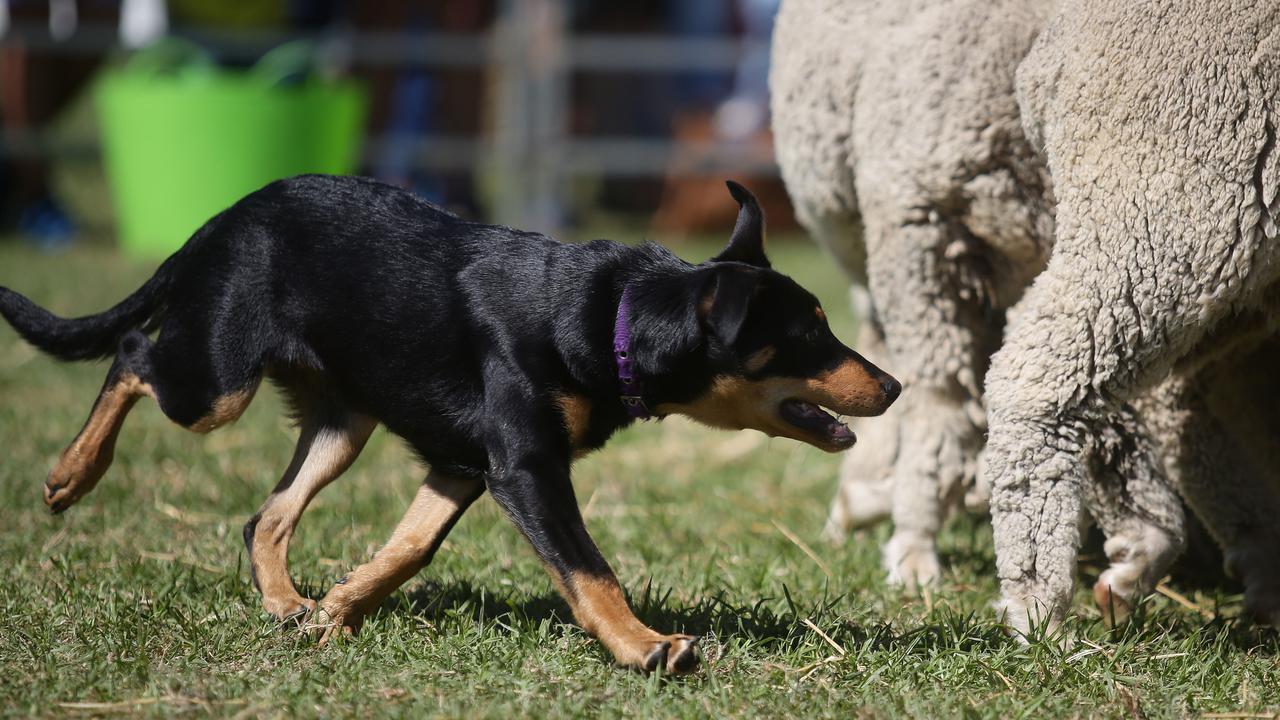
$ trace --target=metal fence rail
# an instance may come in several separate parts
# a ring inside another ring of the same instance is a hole
[[[759,48],[760,43],[726,38],[689,39],[646,35],[568,35],[561,5],[557,0],[506,0],[491,31],[479,35],[430,32],[360,32],[341,27],[314,34],[244,31],[230,32],[183,26],[179,32],[228,62],[250,62],[284,42],[302,39],[314,41],[339,63],[359,67],[398,67],[437,70],[464,68],[487,69],[497,90],[487,111],[489,130],[480,136],[427,135],[410,140],[386,134],[366,138],[362,155],[367,164],[390,153],[405,153],[413,169],[429,172],[463,172],[489,168],[496,221],[549,231],[556,229],[569,181],[578,176],[657,176],[669,173],[677,146],[668,139],[635,136],[573,137],[567,124],[571,73],[669,73],[732,70],[744,53]],[[34,50],[97,56],[120,50],[119,30],[113,25],[85,24],[65,39],[54,39],[45,25],[10,26],[0,45],[17,43]],[[771,175],[777,170],[769,151],[736,143],[681,145],[678,150],[700,160],[683,164],[674,172]],[[5,133],[0,140],[0,156],[87,156],[100,152],[96,138],[56,139],[42,135]]]

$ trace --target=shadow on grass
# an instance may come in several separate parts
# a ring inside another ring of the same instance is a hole
[[[673,604],[670,591],[661,592],[648,585],[643,591],[629,595],[628,600],[640,621],[661,632],[680,632],[701,636],[711,635],[783,654],[815,643],[826,643],[804,620],[821,628],[828,638],[850,651],[895,651],[926,656],[942,650],[965,651],[986,651],[1012,643],[994,620],[942,610],[931,621],[913,625],[896,625],[892,622],[861,624],[837,617],[834,610],[842,597],[823,599],[809,607],[798,607],[791,597],[761,599],[751,604],[736,605],[721,596],[703,597],[691,604]],[[383,604],[380,613],[408,613],[433,624],[458,615],[473,621],[493,623],[500,632],[513,633],[551,619],[554,633],[563,634],[573,622],[572,612],[558,595],[548,592],[518,600],[463,581],[444,584],[426,583]]]

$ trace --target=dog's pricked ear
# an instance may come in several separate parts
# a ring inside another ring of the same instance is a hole
[[[763,213],[755,197],[743,186],[729,179],[726,183],[733,198],[739,203],[740,207],[735,226],[728,245],[720,254],[712,258],[712,262],[735,261],[769,269],[771,265],[765,254],[765,221]]]
[[[699,306],[699,317],[706,328],[726,347],[731,347],[737,339],[760,281],[759,272],[740,266],[719,267],[714,271],[707,285]]]

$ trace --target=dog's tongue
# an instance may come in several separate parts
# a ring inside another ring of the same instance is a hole
[[[820,407],[812,403],[796,400],[791,400],[786,403],[789,411],[797,417],[807,420],[816,420],[820,419],[824,421],[831,419]]]
[[[783,405],[784,414],[793,424],[807,429],[824,431],[830,439],[841,444],[850,444],[857,438],[849,428],[815,404],[799,400],[788,400]]]

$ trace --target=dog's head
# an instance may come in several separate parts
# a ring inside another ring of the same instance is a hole
[[[667,293],[666,307],[643,318],[648,327],[637,333],[636,361],[642,372],[663,371],[664,392],[655,409],[660,415],[680,413],[709,425],[733,429],[752,428],[774,436],[790,437],[832,452],[850,448],[857,438],[835,415],[874,416],[886,411],[902,389],[897,381],[835,338],[817,298],[785,275],[772,270],[764,251],[765,231],[763,215],[754,197],[744,187],[729,181],[730,191],[741,207],[729,245],[718,255],[693,269],[681,282],[683,292]],[[651,290],[646,303],[651,309],[663,301]],[[655,323],[660,316],[667,319],[665,326]]]

